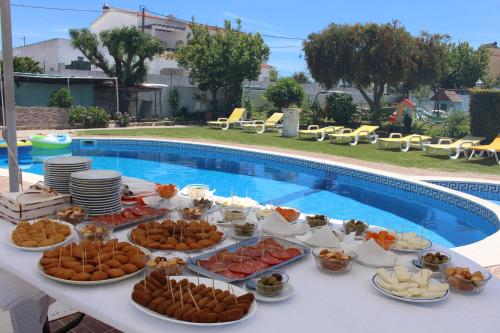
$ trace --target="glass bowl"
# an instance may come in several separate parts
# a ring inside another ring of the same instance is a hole
[[[355,232],[355,236],[358,237],[363,237],[366,232],[367,232],[369,228],[369,224],[366,223],[362,221],[353,219],[343,221],[343,231],[345,235],[347,235],[352,232]]]
[[[478,294],[482,292],[487,284],[491,280],[492,274],[487,270],[481,268],[470,272],[468,268],[450,267],[443,270],[443,278],[445,282],[449,284],[450,289],[456,292],[467,294]],[[465,270],[469,272],[467,277],[465,277],[458,272],[460,270]]]
[[[178,187],[176,185],[172,184],[157,184],[155,188],[156,193],[162,198],[167,200],[171,199],[175,197],[179,191]]]
[[[233,234],[238,237],[248,237],[248,238],[252,237],[255,233],[257,229],[257,225],[255,223],[242,221],[236,221],[231,224]]]
[[[259,220],[261,220],[272,215],[274,207],[270,205],[266,205],[266,206],[255,207],[254,211],[256,216]]]
[[[300,215],[300,210],[299,210],[295,208],[282,206],[275,207],[275,211],[279,213],[285,220],[291,223],[292,223],[297,221]]]
[[[147,276],[154,271],[159,271],[163,276],[167,276],[184,275],[185,270],[188,257],[184,254],[180,253],[155,252],[145,256],[145,264]]]
[[[244,221],[247,219],[250,209],[246,208],[245,208],[224,207],[223,209],[222,207],[222,218],[224,223],[231,223],[240,221]]]
[[[271,297],[277,296],[281,293],[289,281],[289,276],[285,272],[278,270],[269,270],[260,274],[252,279],[254,285],[258,293],[264,296]],[[276,277],[281,276],[281,281]],[[271,282],[273,284],[267,284]]]
[[[315,259],[316,264],[318,269],[324,272],[331,274],[336,274],[348,272],[352,267],[353,263],[357,257],[357,253],[350,251],[346,252],[339,248],[317,248],[312,251],[312,254]],[[329,257],[328,253],[333,253],[336,252],[340,252],[348,258],[343,259],[339,256],[330,255]]]
[[[316,229],[329,224],[329,219],[326,215],[318,214],[316,215],[308,215],[305,217],[306,221],[311,229]]]
[[[214,200],[201,197],[203,198],[195,198],[192,203],[193,207],[198,208],[203,211],[206,211],[213,207],[214,201]]]
[[[431,270],[433,272],[442,272],[451,262],[451,256],[448,252],[440,251],[427,250],[423,250],[419,252],[418,259],[422,268]],[[430,261],[426,255],[428,254],[434,254],[434,255],[438,254],[446,256],[448,259],[444,262],[438,262]]]
[[[199,208],[196,208],[187,207],[180,209],[180,214],[178,215],[182,216],[183,219],[188,220],[201,220],[203,215],[203,211]]]
[[[112,239],[113,232],[114,228],[114,225],[103,222],[97,221],[86,221],[88,222],[83,222],[76,225],[75,228],[80,239],[81,240],[93,240],[91,241],[97,240],[104,241]]]

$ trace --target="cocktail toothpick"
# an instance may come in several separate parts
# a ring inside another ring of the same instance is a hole
[[[188,285],[188,291],[191,298],[192,299],[197,310],[197,311],[201,311],[200,310],[198,306],[197,303],[192,294],[189,286],[189,282]]]
[[[184,306],[182,291],[182,288],[180,284],[179,285],[180,298],[181,302],[181,308],[185,307]]]

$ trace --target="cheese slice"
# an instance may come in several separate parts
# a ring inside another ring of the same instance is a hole
[[[396,277],[390,274],[386,269],[380,268],[378,269],[377,270],[377,274],[386,282],[390,284],[398,284],[399,282]]]
[[[445,292],[449,289],[449,285],[447,284],[441,283],[437,283],[435,284],[429,284],[428,288],[429,292]]]
[[[394,269],[396,277],[397,278],[399,282],[406,282],[410,281],[410,274],[406,266],[395,266]]]

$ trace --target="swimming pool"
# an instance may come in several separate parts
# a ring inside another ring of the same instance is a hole
[[[181,187],[191,183],[204,183],[217,190],[216,195],[227,196],[233,194],[243,196],[248,195],[260,202],[297,207],[303,212],[324,214],[337,219],[354,218],[364,220],[372,224],[393,229],[422,233],[432,241],[448,247],[462,246],[481,240],[499,230],[497,216],[469,202],[446,197],[445,193],[381,176],[297,159],[279,158],[275,156],[207,146],[183,144],[159,141],[119,140],[77,140],[73,144],[71,150],[52,152],[48,155],[42,151],[34,151],[33,158],[22,161],[24,171],[39,174],[43,173],[42,160],[55,154],[92,157],[94,169],[119,169],[124,175],[164,183],[173,182]]]

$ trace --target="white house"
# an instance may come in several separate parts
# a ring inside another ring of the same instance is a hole
[[[131,11],[104,5],[102,14],[91,23],[89,29],[96,33],[118,27],[134,26],[160,39],[167,48],[167,52],[157,57],[149,63],[149,74],[162,75],[187,76],[187,72],[179,68],[177,61],[173,59],[172,54],[180,45],[184,45],[187,41],[191,28],[190,22],[180,20],[172,15],[162,17],[145,14],[144,18],[141,12]],[[56,38],[20,47],[14,48],[14,56],[28,56],[38,61],[45,73],[73,74],[73,70],[65,67],[83,55],[80,51],[71,47],[71,39]],[[264,63],[259,81],[269,81],[269,72],[273,67]],[[87,75],[103,74],[101,70],[93,66]],[[212,26],[207,26],[211,31],[215,31],[219,28]],[[108,59],[112,62],[112,58],[108,55]]]

